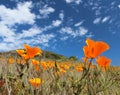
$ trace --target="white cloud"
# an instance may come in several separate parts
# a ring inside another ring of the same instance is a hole
[[[61,37],[60,40],[64,41],[68,39],[70,37],[66,36],[63,36],[65,37]]]
[[[43,44],[44,43],[48,43],[49,41],[50,40],[56,36],[53,34],[45,34],[47,35],[41,34],[43,35],[39,35],[38,40],[37,44],[38,43]]]
[[[96,24],[100,23],[101,19],[100,17],[95,19],[94,19],[93,23]]]
[[[73,29],[70,27],[65,27],[63,28],[60,29],[62,30],[58,31],[62,34],[67,34],[73,37],[83,36],[87,34],[88,32],[88,30],[87,29],[83,27],[79,27],[78,29]]]
[[[76,27],[77,27],[83,24],[84,20],[83,20],[79,22],[74,25]]]
[[[0,6],[0,13],[1,23],[5,25],[12,26],[16,24],[34,24],[35,20],[35,15],[32,13],[31,12],[32,2],[27,2],[23,3],[19,3],[17,4],[17,8],[13,8],[13,9],[5,7],[7,6],[1,5]]]
[[[50,7],[47,6],[49,5],[45,5],[43,8],[39,9],[40,15],[39,19],[40,18],[48,18],[48,15],[54,12],[56,10],[54,8]]]
[[[31,37],[28,39],[21,37],[21,38],[16,34],[17,35],[13,37],[3,38],[3,40],[0,44],[1,48],[0,46],[0,51],[6,51],[13,50],[21,48],[23,48],[23,44],[25,44],[25,43],[32,46],[38,45],[42,47],[43,48],[44,48],[49,46],[49,42],[54,39],[55,35],[53,34],[46,34],[42,33],[38,35],[35,35],[37,36],[33,38]]]
[[[0,24],[0,37],[3,37],[14,36],[15,34],[12,29],[8,28],[8,27],[1,23]]]
[[[0,49],[0,51],[3,51],[16,49],[22,47],[22,44],[24,44],[24,38],[23,38],[24,37],[26,36],[26,34],[28,34],[27,36],[28,36],[32,34],[27,33],[29,32],[24,33],[23,31],[24,36],[22,34],[23,37],[19,38],[21,37],[20,36],[17,29],[17,25],[16,24],[22,25],[29,24],[34,24],[35,22],[35,18],[36,18],[35,14],[31,12],[32,4],[32,2],[25,2],[23,3],[19,3],[18,2],[17,7],[11,8],[9,8],[3,5],[0,5],[0,18],[1,22],[0,23],[0,27],[1,31],[0,32],[0,36],[2,39],[2,43],[1,41],[0,46],[3,46]],[[36,34],[36,32],[34,29],[33,32],[34,30]]]
[[[56,20],[51,23],[51,25],[46,26],[42,28],[40,28],[38,27],[35,22],[36,16],[35,14],[31,12],[32,4],[32,2],[25,2],[23,3],[19,3],[16,5],[18,6],[11,9],[12,8],[7,8],[6,6],[2,5],[0,5],[0,21],[1,19],[0,25],[0,29],[1,29],[0,33],[0,37],[2,40],[0,44],[0,51],[4,51],[13,50],[20,48],[23,48],[23,44],[26,43],[30,45],[39,45],[43,47],[45,47],[49,46],[49,42],[55,37],[55,35],[50,33],[48,34],[46,34],[42,31],[46,31],[48,30],[56,27],[60,25],[63,22],[60,20]],[[24,25],[22,27],[25,25],[30,24],[35,24],[33,27],[26,29],[22,29],[20,33],[17,26],[18,24],[20,25]],[[49,10],[42,12],[42,13],[46,12],[45,15],[48,15],[49,13],[55,11],[50,7],[45,8]]]
[[[110,18],[110,16],[107,16],[102,19],[102,23],[103,23],[107,22]]]
[[[88,30],[87,29],[83,27],[79,27],[79,29],[77,35],[81,36],[85,36],[83,35],[87,34]]]
[[[85,36],[88,38],[92,38],[94,35],[91,33],[90,33]]]
[[[68,3],[73,3],[78,4],[82,3],[82,0],[65,0],[67,4]]]
[[[62,20],[64,20],[64,15],[63,11],[59,14],[59,18]]]
[[[22,30],[22,33],[19,34],[19,38],[32,37],[36,36],[37,34],[41,34],[43,32],[36,26],[33,27],[28,30]]]
[[[60,32],[60,33],[64,34],[68,34],[74,36],[75,34],[76,33],[72,30],[73,29],[69,27],[65,27],[61,29]]]
[[[0,43],[0,51],[4,51],[7,50],[5,51],[12,50],[12,47],[11,47],[6,43],[2,43],[4,42]],[[9,46],[9,48],[7,47]]]
[[[118,8],[120,8],[120,4],[119,3]]]
[[[61,20],[56,20],[52,22],[52,25],[56,27],[60,26],[62,22]]]

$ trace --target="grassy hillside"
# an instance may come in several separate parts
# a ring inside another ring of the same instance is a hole
[[[20,56],[19,56],[15,50],[12,51],[0,53],[0,95],[120,95],[120,67],[111,66],[106,68],[102,68],[97,65],[93,65],[92,61],[86,61],[88,62],[80,61],[82,62],[76,61],[73,60],[76,59],[73,55],[69,58],[68,58],[62,55],[56,54],[52,52],[47,51],[43,51],[42,56],[35,56],[34,59],[29,59],[24,62]],[[21,62],[19,64],[18,60],[19,61]]]
[[[69,60],[69,58],[63,55],[58,54],[48,51],[42,50],[42,56],[34,56],[37,58],[48,59],[57,60],[61,60],[65,61]],[[19,56],[17,52],[14,50],[6,52],[0,52],[0,57],[3,57],[1,58],[6,57],[14,57]]]

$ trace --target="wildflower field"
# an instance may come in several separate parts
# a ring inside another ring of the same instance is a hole
[[[107,43],[100,41],[92,41],[94,40],[88,38],[87,40],[86,38],[86,46],[83,47],[84,57],[79,61],[72,61],[68,60],[68,61],[59,60],[55,60],[45,59],[41,58],[42,54],[42,50],[39,48],[35,46],[36,47],[30,47],[29,45],[25,44],[24,45],[24,49],[20,49],[16,50],[17,54],[17,56],[5,57],[7,56],[1,56],[0,61],[0,95],[120,95],[120,70],[112,66],[109,65],[112,61],[112,60],[104,56],[100,56],[103,52],[108,51],[110,47]],[[38,56],[40,57],[35,57]]]

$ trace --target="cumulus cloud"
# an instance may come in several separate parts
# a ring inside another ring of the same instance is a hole
[[[42,35],[37,35],[36,37],[32,39],[33,38],[27,39],[22,39],[24,38],[18,39],[16,38],[18,37],[13,37],[15,38],[13,42],[8,41],[10,42],[5,42],[9,40],[7,39],[6,41],[2,41],[0,44],[0,51],[6,51],[13,50],[21,48],[23,48],[23,44],[26,44],[24,43],[31,45],[40,45],[38,46],[42,47],[42,49],[49,46],[49,42],[56,36],[53,34],[40,34]],[[13,38],[12,39],[13,41]]]
[[[78,4],[82,3],[82,0],[65,0],[67,4],[68,3],[73,3]]]
[[[64,20],[64,15],[63,11],[59,13],[59,18],[62,20]]]
[[[1,28],[0,34],[0,38],[2,38],[2,43],[1,41],[0,46],[2,46],[2,48],[0,48],[0,51],[12,50],[13,49],[20,47],[21,44],[23,40],[19,39],[18,31],[16,27],[18,25],[25,25],[23,24],[29,25],[27,24],[31,25],[35,23],[35,18],[36,18],[35,14],[31,12],[32,4],[32,2],[25,2],[23,3],[18,3],[16,7],[12,8],[7,7],[4,5],[0,5],[0,21],[1,19],[0,24],[0,30]]]
[[[0,24],[0,37],[3,37],[14,36],[15,34],[12,29],[9,28],[5,25],[1,23]]]
[[[37,43],[44,44],[42,43],[47,44],[48,44],[49,41],[55,37],[55,35],[53,34],[45,34],[47,35],[41,34],[43,35],[39,35],[37,39],[38,39],[37,42]]]
[[[1,40],[0,47],[0,51],[5,51],[12,50],[20,48],[22,48],[24,43],[26,43],[30,45],[39,45],[43,47],[45,47],[49,46],[49,41],[51,41],[55,36],[54,34],[48,33],[50,34],[46,34],[42,31],[46,31],[55,27],[59,26],[61,23],[61,21],[60,20],[56,20],[51,23],[52,24],[44,27],[38,27],[35,20],[36,18],[36,17],[35,13],[32,13],[31,10],[33,6],[32,7],[32,2],[25,2],[23,3],[18,3],[16,7],[13,8],[9,8],[3,5],[0,5],[0,21],[1,19],[0,26],[0,30],[1,28],[0,35]],[[45,6],[43,12],[41,9],[41,14],[45,14],[46,16],[50,14],[50,13],[54,11],[55,10],[50,7]],[[23,27],[23,30],[22,28],[20,32],[18,29],[18,24],[19,26],[19,27]],[[28,25],[32,27],[26,29],[25,26]]]
[[[56,27],[61,26],[59,25],[63,22],[60,20],[56,20],[52,22],[52,25]]]
[[[77,23],[73,25],[76,27],[77,27],[83,24],[84,22],[84,20],[83,20]]]
[[[40,18],[48,18],[50,16],[47,16],[55,11],[55,9],[51,7],[48,7],[48,5],[45,5],[43,8],[39,9],[40,15],[39,19]]]
[[[1,47],[0,48],[0,51],[4,51],[13,50],[20,48],[22,48],[24,43],[31,45],[38,45],[42,47],[42,48],[47,47],[49,46],[49,42],[55,37],[55,35],[50,33],[48,34],[42,33],[39,29],[32,27],[34,28],[31,28],[27,30],[23,30],[23,33],[19,34],[17,34],[14,36],[10,36],[3,38],[3,40],[0,44]],[[33,29],[34,31],[32,31]],[[35,31],[35,33],[33,32]]]
[[[88,32],[88,30],[87,29],[83,27],[79,27],[78,29],[73,29],[70,27],[64,27],[60,29],[62,30],[58,31],[62,34],[67,34],[73,37],[83,36],[87,34]]]
[[[32,37],[33,37],[37,35],[42,33],[41,29],[36,26],[33,27],[28,30],[22,30],[22,33],[19,34],[19,38]]]
[[[4,42],[13,42],[15,41],[15,37],[17,36],[15,32],[16,32],[16,29],[11,26],[16,26],[16,24],[21,24],[19,25],[24,24],[34,24],[35,20],[35,14],[31,13],[32,2],[25,2],[23,3],[18,3],[16,8],[10,9],[12,8],[7,8],[6,6],[2,5],[0,5],[0,12],[1,10],[0,15],[1,20],[0,25],[1,32],[0,33],[0,37],[2,37]],[[5,44],[4,46],[6,46]]]
[[[77,35],[78,34],[80,36],[85,36],[83,35],[87,34],[88,30],[87,29],[83,27],[79,27]]]
[[[17,8],[12,9],[10,8],[5,7],[7,6],[1,5],[0,6],[0,14],[1,22],[0,23],[4,24],[5,25],[12,26],[16,24],[34,24],[35,20],[35,15],[31,12],[32,2],[27,2],[23,3],[19,3],[17,4]]]
[[[102,19],[102,23],[103,23],[107,22],[110,18],[110,16],[107,16]]]
[[[64,41],[68,39],[70,37],[66,36],[63,36],[65,37],[61,37],[60,40]]]
[[[94,19],[93,23],[96,24],[100,23],[101,19],[100,17],[95,19]]]

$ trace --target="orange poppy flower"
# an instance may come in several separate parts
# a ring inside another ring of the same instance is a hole
[[[59,73],[61,74],[65,74],[66,72],[66,70],[62,68],[59,68]]]
[[[96,61],[101,67],[107,67],[111,65],[109,64],[113,61],[104,56],[101,56],[97,58]]]
[[[27,55],[25,50],[21,49],[20,50],[16,50],[19,55],[24,59],[28,59],[29,58],[28,55]]]
[[[24,59],[27,60],[25,59],[33,58],[33,57],[42,53],[41,49],[39,49],[39,48],[35,46],[36,47],[31,47],[26,44],[24,44],[24,46],[25,50],[16,50],[19,55]]]
[[[36,47],[31,47],[26,44],[24,44],[24,48],[26,49],[27,56],[30,58],[32,58],[37,55],[40,55],[42,52],[39,48],[35,46]]]
[[[38,88],[39,86],[40,84],[41,86],[41,79],[39,78],[31,78],[33,79],[29,79],[29,81],[33,87]]]
[[[34,59],[32,59],[32,64],[35,65],[39,65],[39,61],[38,61]]]
[[[20,59],[16,59],[16,63],[19,64],[21,64],[21,60]]]
[[[37,72],[38,71],[40,70],[40,66],[36,65],[35,64],[34,68]]]
[[[9,58],[8,61],[9,64],[13,64],[15,60],[13,59],[15,58]]]
[[[88,62],[88,61],[87,57],[83,57],[82,59],[84,62]]]
[[[76,65],[75,68],[78,72],[80,72],[84,69],[83,68],[81,64],[80,65]]]
[[[40,62],[41,67],[45,70],[48,68],[47,62],[43,61]]]
[[[19,49],[21,50],[16,50],[18,54],[22,56],[24,53],[25,55],[25,50]]]
[[[109,49],[109,45],[107,43],[100,41],[96,41],[96,42],[92,40],[91,40],[89,37],[86,41],[87,46],[84,46],[83,49],[85,56],[85,57],[90,58],[94,58],[98,56],[104,52],[105,51]]]

